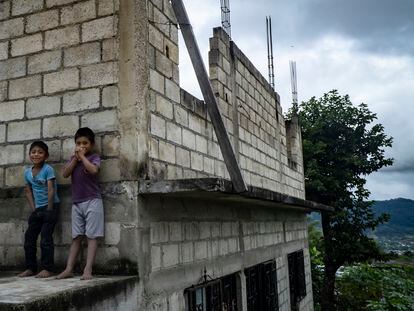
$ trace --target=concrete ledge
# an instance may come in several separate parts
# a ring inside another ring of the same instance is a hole
[[[154,195],[168,197],[180,197],[227,201],[251,204],[276,208],[284,208],[304,210],[308,212],[317,211],[334,211],[333,207],[306,200],[301,199],[277,192],[253,186],[248,186],[248,191],[241,193],[237,193],[233,188],[232,183],[228,180],[220,178],[201,178],[197,179],[168,180],[158,181],[139,181],[139,195]]]
[[[136,303],[137,296],[132,294],[136,289],[136,285],[138,281],[138,277],[124,276],[113,276],[107,277],[99,276],[91,280],[85,281],[81,281],[79,277],[60,280],[56,280],[55,278],[39,279],[33,277],[25,278],[20,278],[2,273],[0,276],[0,310],[30,311],[39,310],[45,311],[60,310],[114,310],[118,307],[124,306],[120,310],[136,310]]]

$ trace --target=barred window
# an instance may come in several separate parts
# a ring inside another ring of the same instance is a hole
[[[208,281],[186,289],[185,293],[187,301],[187,311],[236,311],[241,309],[238,306],[238,299],[237,280],[236,273],[219,279]]]
[[[294,311],[298,310],[298,304],[306,295],[305,271],[304,268],[304,260],[303,249],[295,252],[288,254],[288,262],[289,276],[290,290],[291,310]]]
[[[278,310],[277,280],[276,271],[276,265],[274,260],[267,262],[245,269],[247,298],[247,311],[269,311]]]

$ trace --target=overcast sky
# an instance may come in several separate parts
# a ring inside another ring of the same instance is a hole
[[[379,122],[385,126],[386,133],[394,138],[393,148],[386,152],[396,160],[393,167],[384,169],[369,176],[367,185],[372,194],[372,199],[381,200],[402,197],[414,199],[414,123],[411,119],[414,115],[414,0],[292,0],[288,1],[276,0],[230,0],[232,38],[238,46],[261,72],[267,78],[267,66],[266,29],[265,16],[272,15],[276,91],[280,94],[284,112],[290,107],[291,97],[289,70],[289,60],[295,60],[297,64],[298,86],[299,101],[305,101],[314,96],[318,97],[335,88],[343,95],[348,94],[354,104],[366,103],[371,111],[377,113]],[[221,25],[220,0],[184,0],[186,8],[206,64],[207,64],[208,40],[212,35],[212,28]],[[181,86],[196,96],[201,97],[188,55],[180,39],[181,49],[180,58]]]

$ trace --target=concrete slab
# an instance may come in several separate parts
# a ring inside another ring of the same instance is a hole
[[[91,280],[81,281],[79,276],[62,280],[58,280],[53,277],[45,279],[39,279],[34,277],[20,278],[10,273],[2,273],[0,276],[0,310],[22,310],[26,311],[33,310],[80,310],[85,309],[90,310],[97,309],[96,306],[106,301],[106,305],[114,305],[113,300],[119,300],[119,295],[122,295],[121,301],[116,301],[115,306],[124,303],[129,300],[136,300],[131,295],[138,280],[137,276],[98,276]],[[107,309],[100,306],[99,309]],[[129,301],[128,306],[132,303]]]

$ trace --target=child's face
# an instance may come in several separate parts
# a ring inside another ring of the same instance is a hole
[[[48,157],[48,155],[45,150],[37,146],[34,146],[29,152],[29,156],[31,161],[34,165],[38,165],[44,162]]]
[[[75,142],[76,143],[76,147],[78,150],[78,148],[82,149],[85,153],[85,154],[89,154],[92,150],[94,146],[94,144],[86,137],[80,136],[82,137],[78,137]]]

